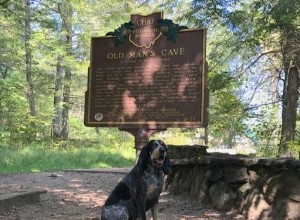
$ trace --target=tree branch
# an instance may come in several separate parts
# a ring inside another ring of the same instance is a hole
[[[139,8],[145,4],[148,3],[148,0],[146,0],[143,2],[139,5],[138,4],[138,8]]]
[[[271,50],[273,51],[268,51],[261,54],[251,63],[249,64],[251,65],[247,65],[249,66],[245,68],[244,72],[251,68],[256,62],[264,56],[268,54],[280,52],[279,50]]]
[[[265,103],[258,105],[245,108],[244,111],[245,112],[259,108],[263,106],[273,105],[274,104],[279,103],[282,101],[280,100],[276,101],[270,102],[269,103]]]
[[[217,8],[217,5],[214,0],[211,0],[212,3],[214,8],[214,12],[220,17],[222,17],[220,18],[224,17]]]

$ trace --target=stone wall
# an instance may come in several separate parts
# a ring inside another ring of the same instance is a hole
[[[191,200],[196,200],[200,202],[209,204],[218,210],[222,211],[237,210],[241,213],[248,219],[300,219],[300,161],[293,159],[279,159],[251,158],[243,156],[235,156],[215,153],[211,154],[207,154],[204,146],[192,146],[190,150],[189,147],[170,147],[171,167],[171,171],[166,180],[164,188],[172,194],[180,195]],[[188,152],[194,152],[185,158],[179,156],[181,155],[187,156]],[[183,151],[187,152],[180,154]]]

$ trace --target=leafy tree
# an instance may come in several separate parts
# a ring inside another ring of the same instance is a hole
[[[223,1],[217,0],[208,0],[200,1],[196,0],[192,11],[187,15],[191,18],[201,20],[201,23],[208,27],[214,28],[216,23],[228,29],[237,43],[230,48],[232,53],[237,52],[235,56],[231,56],[231,62],[236,60],[242,63],[239,71],[232,75],[240,78],[244,82],[255,81],[253,97],[260,90],[268,90],[268,85],[273,85],[277,83],[277,88],[281,89],[281,85],[279,81],[283,80],[283,89],[280,93],[279,100],[271,101],[270,104],[275,104],[279,101],[282,101],[282,118],[281,141],[279,153],[285,156],[288,152],[288,143],[293,142],[294,138],[296,122],[297,103],[299,95],[298,91],[299,87],[299,48],[297,47],[299,40],[299,1],[289,0],[288,2],[280,0],[267,3],[259,0],[250,1],[234,0]],[[267,102],[254,106],[250,106],[253,96],[247,104],[246,110],[257,110],[258,107],[267,105]],[[257,76],[258,69],[265,77]],[[277,89],[271,92],[279,93]],[[223,45],[228,45],[225,41]]]
[[[235,144],[235,136],[242,135],[245,129],[243,122],[245,118],[244,110],[244,106],[242,103],[234,93],[234,89],[232,85],[228,85],[229,81],[228,76],[224,74],[219,74],[210,77],[210,86],[212,94],[210,104],[210,121],[209,130],[211,134],[214,138],[223,140],[217,144],[222,145],[227,148],[233,148]]]
[[[35,123],[35,115],[36,117],[34,94],[34,84],[32,76],[32,59],[30,42],[31,42],[31,26],[32,15],[30,5],[25,1],[15,1],[13,2],[7,1],[0,5],[1,15],[1,20],[0,24],[1,28],[1,53],[0,58],[1,82],[1,119],[2,117],[1,130],[3,131],[4,141],[8,140],[11,141],[23,139],[25,141],[30,140],[36,132]],[[27,109],[25,106],[26,100],[27,98]]]
[[[300,40],[300,1],[290,0],[288,1],[278,1],[270,11],[270,15],[273,20],[271,28],[273,28],[280,33],[280,42],[284,76],[284,82],[282,100],[282,120],[281,141],[279,151],[280,155],[287,155],[289,152],[289,145],[294,143],[295,137],[295,132],[297,117],[297,111],[300,88],[300,50],[299,46]]]

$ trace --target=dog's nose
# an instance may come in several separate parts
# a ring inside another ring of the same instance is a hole
[[[163,154],[165,153],[165,149],[161,148],[160,147],[159,151],[162,155]]]

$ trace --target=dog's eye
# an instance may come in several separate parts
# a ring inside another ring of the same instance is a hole
[[[165,147],[166,146],[164,142],[160,140],[157,141],[161,144],[159,145],[161,145]]]

